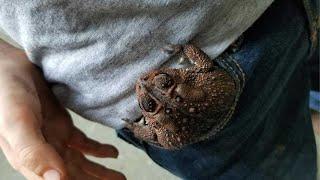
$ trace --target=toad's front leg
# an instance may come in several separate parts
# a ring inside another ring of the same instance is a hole
[[[172,55],[182,52],[181,56],[184,58],[188,58],[195,66],[195,67],[200,69],[204,71],[208,71],[212,69],[214,66],[215,65],[208,55],[199,48],[192,44],[187,44],[185,45],[169,45],[164,48],[163,47],[163,51],[169,54],[173,54]]]

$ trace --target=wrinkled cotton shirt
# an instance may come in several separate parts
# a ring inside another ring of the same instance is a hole
[[[253,24],[266,9],[273,0],[204,0],[200,1],[190,0],[105,0],[98,1],[90,0],[32,0],[28,1],[14,0],[0,0],[0,26],[4,32],[22,47],[26,52],[30,60],[41,68],[47,81],[53,84],[52,89],[62,104],[84,117],[90,120],[118,129],[122,127],[127,119],[134,120],[141,116],[134,90],[134,86],[138,77],[147,71],[165,66],[178,67],[176,59],[171,58],[160,50],[168,44],[183,44],[191,41],[201,48],[212,58],[219,55],[249,27]]]

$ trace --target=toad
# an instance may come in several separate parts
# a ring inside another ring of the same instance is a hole
[[[138,138],[152,144],[168,149],[178,149],[186,145],[201,141],[214,135],[227,123],[234,109],[234,105],[236,100],[237,88],[235,80],[227,71],[222,68],[205,53],[194,45],[188,44],[186,45],[171,45],[164,48],[165,52],[169,53],[173,55],[178,55],[189,60],[193,64],[191,67],[178,69],[168,68],[162,68],[157,70],[153,70],[140,77],[136,84],[136,92],[138,100],[143,116],[138,122],[129,123],[127,126],[134,134]]]

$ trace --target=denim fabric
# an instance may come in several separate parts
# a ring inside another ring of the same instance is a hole
[[[145,151],[156,163],[183,179],[219,179],[223,180],[240,179],[259,179],[303,180],[316,179],[316,149],[308,105],[310,85],[308,59],[311,47],[310,35],[304,10],[299,4],[289,0],[280,0],[275,2],[251,28],[244,33],[244,41],[239,51],[232,54],[232,58],[239,63],[246,75],[246,83],[235,113],[227,126],[212,139],[187,146],[179,150],[171,151],[158,148],[134,138],[131,133],[123,129],[117,132],[120,137]]]

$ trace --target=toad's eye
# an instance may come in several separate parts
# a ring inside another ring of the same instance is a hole
[[[167,89],[171,87],[174,83],[173,79],[167,74],[162,73],[162,74],[157,75],[154,79],[154,82],[156,86],[157,87],[161,89]]]
[[[144,111],[149,112],[154,112],[156,110],[157,104],[155,100],[148,96],[143,96],[145,97],[142,97],[140,104],[140,106]]]

